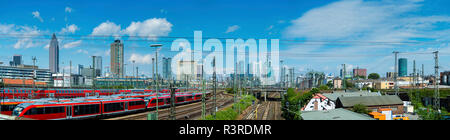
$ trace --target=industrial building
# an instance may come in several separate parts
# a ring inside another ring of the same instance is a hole
[[[35,81],[42,82],[50,82],[51,80],[51,73],[49,69],[39,69],[35,67],[27,67],[26,65],[22,65],[17,67],[5,66],[0,66],[0,75],[3,80],[3,78],[12,79],[35,79]]]
[[[336,109],[323,111],[303,111],[301,112],[301,116],[303,120],[375,120],[375,119],[367,115],[358,113],[348,110],[341,108]]]
[[[333,93],[327,93],[321,94],[326,97],[330,100],[334,102],[336,102],[339,97],[354,97],[371,96],[381,96],[381,93],[377,92],[363,91],[348,92],[342,91],[333,91]]]
[[[394,95],[389,95],[387,96],[365,96],[345,97],[338,97],[337,101],[336,102],[336,108],[339,108],[352,109],[354,105],[361,104],[367,106],[367,110],[368,109],[372,111],[377,111],[380,109],[391,109],[393,114],[403,114],[404,112],[403,106],[403,102],[398,96]]]

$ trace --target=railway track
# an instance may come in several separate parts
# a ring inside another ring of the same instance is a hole
[[[177,105],[175,109],[175,116],[177,120],[181,120],[193,118],[196,116],[201,115],[202,107],[202,102],[200,101],[195,101],[197,102],[189,103],[190,104]],[[152,110],[150,111],[140,112],[132,114],[128,114],[121,116],[111,118],[107,118],[104,120],[147,120],[147,115],[150,113],[155,113],[156,111],[157,110]],[[219,91],[217,95],[217,107],[219,108],[223,106],[225,106],[232,103],[231,96],[223,93],[223,91]],[[170,107],[165,107],[167,108],[159,109],[158,115],[158,119],[161,120],[168,120],[171,112]],[[209,97],[206,101],[206,110],[212,110],[213,108],[213,102],[211,97]]]
[[[249,111],[241,118],[244,120],[277,120],[281,119],[280,102],[274,99],[280,98],[278,94],[269,94],[269,96],[270,100],[265,101],[267,102],[261,101],[257,101],[260,102],[256,105],[252,106],[251,105]]]
[[[176,117],[175,115],[176,120],[182,120],[195,119],[196,116],[201,116],[202,111],[202,107],[201,104],[198,106],[194,106],[190,108],[187,108],[176,110]],[[222,91],[221,93],[219,93],[216,101],[217,103],[217,108],[219,108],[219,109],[227,105],[232,103],[233,100],[230,97],[232,96],[225,94],[224,95]],[[214,110],[213,105],[213,100],[210,100],[210,102],[207,102],[206,105],[206,110],[207,112],[211,112]],[[161,121],[162,120],[169,119],[170,112],[166,113],[168,114],[163,114],[163,116],[160,116]]]

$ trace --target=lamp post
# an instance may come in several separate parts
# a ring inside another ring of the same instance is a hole
[[[156,77],[156,120],[158,120],[159,103],[158,86],[159,86],[158,83],[159,78],[158,73],[158,49],[157,49],[158,47],[162,47],[162,44],[151,44],[150,47],[156,48],[155,55],[155,59],[156,65],[155,64],[156,71],[156,75],[155,73]]]
[[[131,79],[131,85],[133,85],[135,89],[135,84],[134,85],[133,78],[135,78],[136,77],[134,71],[135,73],[135,60],[132,60],[133,66],[132,65],[133,71],[132,70],[133,77]]]

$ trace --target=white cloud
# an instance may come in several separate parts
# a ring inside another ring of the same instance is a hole
[[[282,33],[284,38],[290,38],[305,39],[305,42],[296,42],[297,45],[291,45],[281,51],[280,56],[287,57],[290,59],[306,61],[310,63],[329,65],[339,65],[343,63],[363,64],[370,63],[373,70],[379,71],[388,70],[390,65],[393,50],[408,52],[418,48],[424,47],[423,45],[405,44],[396,45],[395,43],[411,42],[427,40],[435,41],[446,40],[450,40],[450,34],[449,30],[438,26],[450,23],[450,17],[437,15],[433,16],[425,16],[416,14],[421,8],[422,0],[376,1],[350,0],[341,0],[306,12],[298,18],[291,21],[289,26]]]
[[[110,54],[111,50],[109,49],[104,52],[104,56],[110,56]]]
[[[32,11],[33,18],[36,18],[42,22],[44,21],[42,17],[40,15],[39,11],[34,11],[33,13]]]
[[[76,47],[81,45],[82,41],[83,40],[80,40],[76,41],[64,44],[63,47],[63,48],[68,49]]]
[[[127,35],[134,37],[136,36],[139,37],[144,37],[150,40],[155,40],[157,36],[166,36],[172,31],[172,27],[173,25],[164,18],[152,18],[141,22],[142,21],[133,22],[126,28],[125,29],[121,29],[121,25],[118,25],[112,22],[107,21],[103,23],[102,23],[93,30],[92,35],[110,35],[114,36]]]
[[[152,63],[151,58],[154,57],[150,54],[142,55],[134,53],[132,53],[128,61],[131,62],[134,60],[136,64],[150,64]]]
[[[132,36],[148,36],[148,39],[156,39],[153,37],[158,36],[166,36],[171,32],[171,28],[173,25],[164,18],[151,18],[153,19],[148,19],[142,22],[132,22],[124,31],[124,33],[129,35]]]
[[[87,53],[89,52],[83,49],[79,49],[78,48],[77,53],[89,54]]]
[[[70,24],[72,25],[65,25],[67,26],[60,31],[61,34],[68,33],[74,33],[79,30],[78,26],[74,24]]]
[[[232,25],[234,26],[230,26],[228,27],[226,32],[224,33],[228,33],[233,32],[239,29],[241,27],[237,25]]]
[[[48,44],[44,46],[44,49],[49,49],[49,45],[51,44]]]
[[[38,46],[43,45],[43,43],[38,43],[40,42],[33,41],[34,36],[37,36],[42,34],[42,31],[41,31],[35,27],[24,26],[20,26],[12,24],[0,24],[0,34],[8,34],[12,35],[9,37],[13,37],[17,38],[17,42],[12,45],[12,47],[16,49],[25,48],[37,47]]]
[[[101,24],[93,29],[92,35],[109,35],[116,36],[120,35],[121,31],[121,26],[116,24],[112,22],[107,21],[102,23]]]
[[[65,12],[70,13],[72,12],[72,8],[70,7],[65,7]]]
[[[14,47],[15,49],[26,48],[30,48],[36,45],[30,40],[32,39],[26,38],[24,39],[17,40],[19,41],[15,44],[14,43]]]

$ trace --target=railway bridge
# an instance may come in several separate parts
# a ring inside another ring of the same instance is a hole
[[[278,87],[260,87],[258,88],[247,88],[247,91],[252,94],[257,98],[261,99],[265,99],[263,100],[266,101],[268,96],[274,94],[279,94],[279,96],[276,96],[282,98],[285,93],[286,93],[286,89]]]

